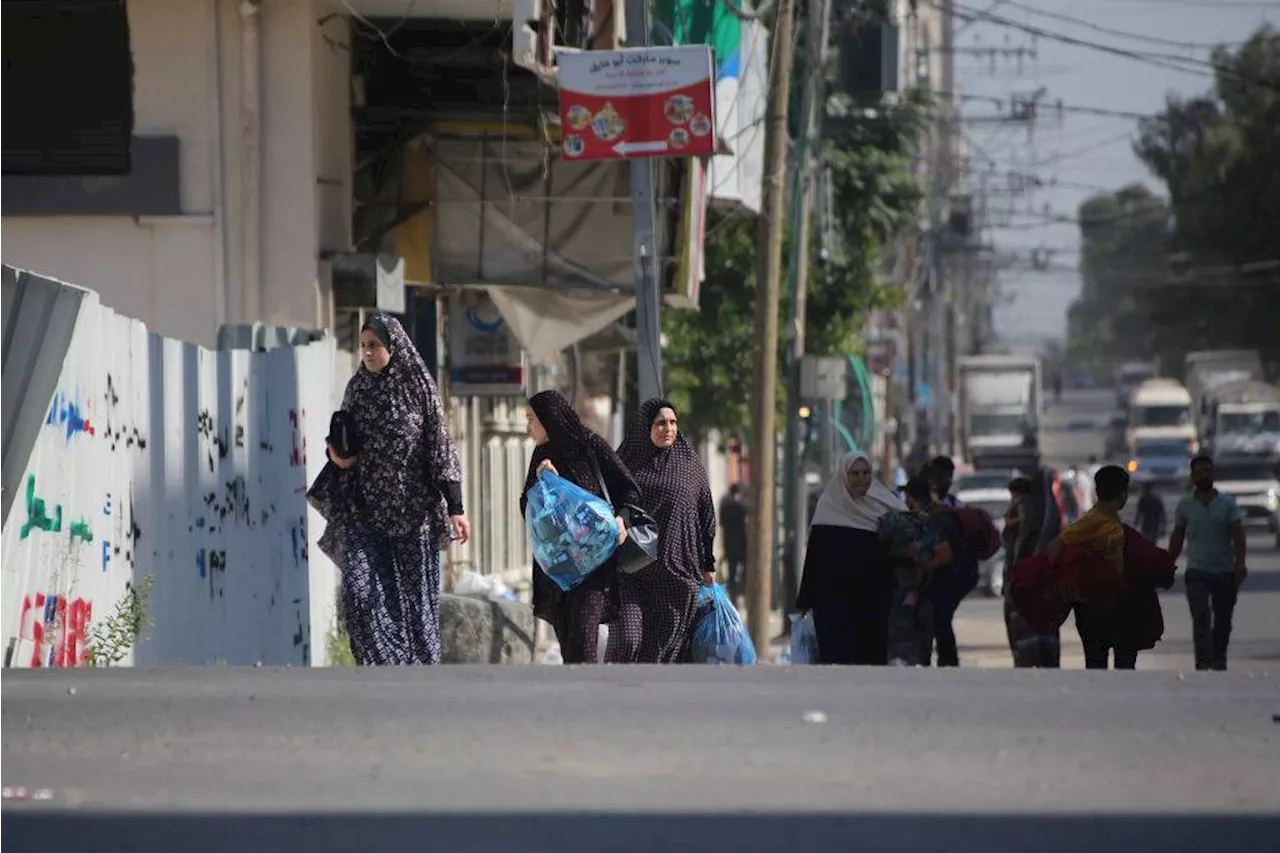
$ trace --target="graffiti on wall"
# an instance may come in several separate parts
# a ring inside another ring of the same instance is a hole
[[[59,503],[50,508],[47,501],[37,495],[37,480],[35,474],[29,474],[26,481],[25,504],[25,518],[20,529],[20,538],[25,540],[36,530],[52,534],[61,533],[63,528],[63,506]],[[94,539],[93,526],[82,516],[79,520],[69,523],[68,534],[70,542],[91,543]]]
[[[133,651],[139,663],[203,662],[220,659],[235,662],[308,663],[310,635],[330,630],[334,568],[325,558],[309,559],[311,537],[320,533],[305,502],[305,486],[325,462],[306,450],[323,435],[310,434],[307,411],[328,409],[334,402],[334,345],[332,339],[266,351],[239,349],[212,351],[150,335],[142,324],[114,313],[91,296],[81,306],[51,399],[32,408],[40,428],[17,482],[15,501],[3,531],[3,636],[13,650],[10,665],[73,666],[86,661],[85,644],[95,606],[101,620],[136,577],[155,576],[151,638]],[[31,275],[23,286],[53,289],[67,286]]]
[[[80,405],[76,403],[73,397],[58,391],[54,396],[46,421],[46,425],[57,427],[65,431],[66,442],[70,442],[74,436],[81,433],[93,436],[97,433],[94,427],[82,411]]]
[[[130,449],[145,450],[148,442],[136,425],[125,425],[120,422],[119,406],[121,402],[112,373],[108,372],[105,378],[106,388],[103,395],[103,401],[107,419],[103,434],[103,438],[113,453],[122,445],[126,450]]]
[[[33,642],[34,648],[28,666],[71,667],[87,664],[88,652],[86,636],[92,613],[92,604],[82,599],[50,592],[24,596],[19,624],[19,638]]]

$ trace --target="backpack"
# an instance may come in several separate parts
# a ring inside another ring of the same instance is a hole
[[[989,512],[977,507],[958,507],[949,510],[955,514],[963,531],[966,543],[972,554],[980,561],[989,559],[999,552],[1002,546],[1001,536]]]

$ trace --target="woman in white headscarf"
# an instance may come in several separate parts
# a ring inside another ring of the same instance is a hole
[[[906,510],[904,502],[886,486],[874,479],[871,462],[865,453],[853,453],[846,455],[818,502],[810,527],[802,582],[797,602],[798,611],[813,610],[821,663],[825,664],[887,665],[888,659],[888,625],[894,587],[893,563],[877,535],[878,520],[888,512]]]

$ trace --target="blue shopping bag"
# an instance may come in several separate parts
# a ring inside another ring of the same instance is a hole
[[[703,587],[700,592],[698,618],[694,628],[690,646],[690,660],[695,663],[754,665],[757,660],[756,651],[745,625],[722,585],[717,584],[711,587]]]
[[[614,555],[619,531],[613,510],[607,502],[562,477],[544,469],[528,491],[525,517],[527,530],[536,562],[543,572],[564,591],[574,588]]]

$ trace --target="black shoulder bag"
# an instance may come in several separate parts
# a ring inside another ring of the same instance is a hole
[[[598,463],[593,454],[592,463],[604,499],[614,510],[615,514],[623,518],[626,528],[627,537],[617,550],[615,556],[619,570],[628,574],[635,574],[657,561],[659,553],[659,532],[657,522],[642,508],[628,504],[620,507],[614,504]]]

